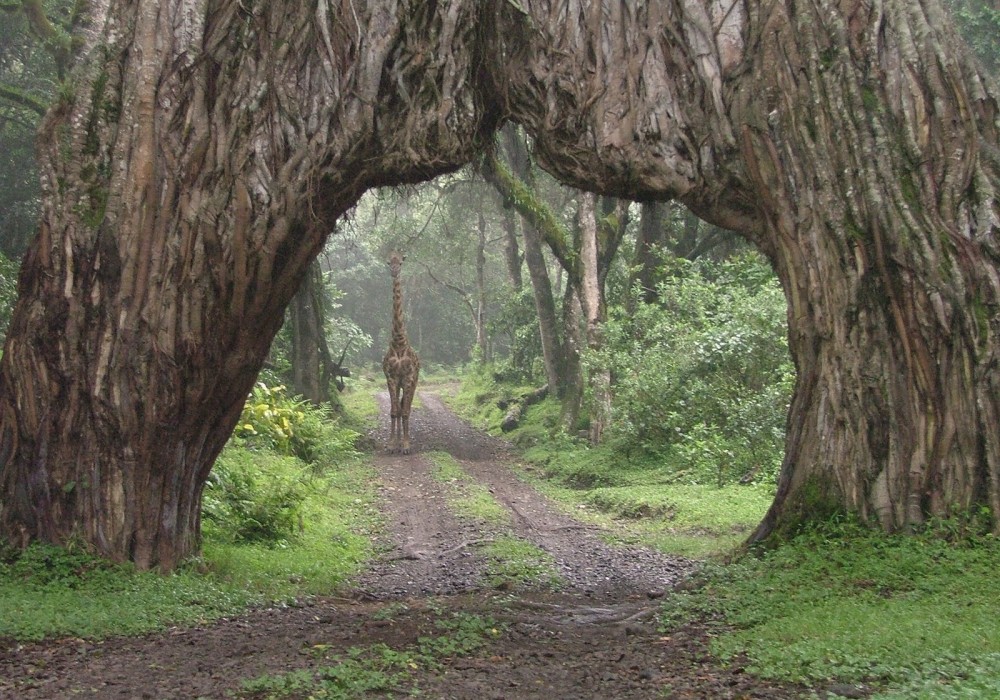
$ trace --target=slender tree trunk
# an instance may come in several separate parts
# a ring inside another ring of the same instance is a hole
[[[636,270],[634,280],[641,288],[641,299],[643,303],[655,303],[659,297],[656,288],[656,271],[660,262],[655,250],[656,246],[666,240],[665,217],[666,205],[656,202],[644,202],[641,206],[639,227],[632,264]]]
[[[580,251],[580,298],[586,330],[586,341],[588,349],[587,376],[591,392],[589,431],[590,443],[596,445],[600,443],[605,429],[611,421],[611,391],[610,370],[600,358],[603,347],[604,324],[606,320],[606,307],[599,261],[598,228],[595,197],[590,194],[581,194],[578,212],[578,226],[581,240]]]
[[[521,256],[517,230],[517,219],[514,207],[509,203],[505,203],[503,207],[504,249],[508,277],[512,287],[517,291],[521,291],[523,284],[521,270]],[[515,154],[523,154],[523,163],[514,164],[512,159],[512,171],[526,183],[525,173],[530,171],[530,165],[527,158],[527,151],[523,143],[522,138],[515,125],[511,123],[506,125],[501,132],[502,139],[506,146],[507,157],[513,159]]]
[[[521,229],[524,242],[525,262],[529,273],[538,321],[546,381],[553,395],[562,397],[563,381],[563,352],[559,337],[558,323],[555,302],[541,241],[535,228],[526,222]]]
[[[476,331],[476,342],[481,356],[485,362],[491,362],[491,355],[488,336],[486,330],[486,307],[487,301],[486,278],[486,222],[481,208],[478,217],[476,256],[476,293],[474,311],[474,319]]]
[[[528,152],[520,133],[508,125],[503,132],[506,153],[511,165],[509,172],[494,158],[487,157],[481,167],[484,176],[497,190],[503,202],[518,211],[522,216],[525,259],[533,289],[547,382],[554,395],[563,397],[565,387],[570,386],[571,380],[563,374],[570,371],[565,356],[565,349],[560,343],[554,296],[541,244],[546,240],[562,259],[569,258],[568,247],[564,240],[567,234],[535,190]],[[561,247],[559,241],[565,242]]]
[[[502,225],[504,233],[504,257],[508,280],[511,287],[515,292],[520,293],[523,287],[523,282],[521,264],[521,256],[518,232],[517,217],[515,211],[509,207],[504,207],[502,211]]]
[[[564,369],[562,374],[561,397],[561,421],[566,430],[572,434],[577,430],[584,392],[583,370],[581,358],[583,343],[581,339],[581,320],[582,314],[580,297],[575,286],[571,283],[566,286],[563,302],[563,315],[564,343],[563,347]]]
[[[333,363],[326,341],[321,268],[317,259],[310,266],[301,286],[289,307],[289,321],[292,327],[291,360],[293,393],[301,395],[316,406],[330,401],[329,386]]]

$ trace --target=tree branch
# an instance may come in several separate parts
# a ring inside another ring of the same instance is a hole
[[[487,153],[480,161],[480,171],[487,182],[493,185],[503,200],[511,205],[525,220],[539,232],[563,267],[573,276],[577,264],[577,256],[569,242],[570,236],[548,206],[521,180],[512,173],[503,162],[498,159],[494,153]]]
[[[55,62],[57,74],[60,80],[64,78],[66,69],[69,64],[72,50],[72,37],[66,29],[51,21],[45,11],[43,0],[21,0],[21,7],[29,26],[30,31],[40,40]]]
[[[16,105],[27,109],[43,117],[48,109],[48,104],[42,100],[21,89],[8,85],[0,84],[0,99],[4,99]]]
[[[475,316],[475,308],[470,300],[471,294],[466,290],[458,286],[439,279],[431,270],[429,266],[421,262],[419,264],[424,267],[425,271],[432,280],[439,285],[460,295],[463,301],[466,305],[471,313]]]

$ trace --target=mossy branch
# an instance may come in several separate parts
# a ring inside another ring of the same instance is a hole
[[[481,159],[480,170],[485,180],[493,186],[504,201],[512,206],[530,226],[534,226],[560,263],[571,274],[575,274],[578,256],[570,243],[572,237],[545,202],[544,202],[493,153],[488,153]]]
[[[62,28],[52,22],[46,13],[42,0],[21,0],[20,6],[27,21],[30,31],[42,42],[46,49],[52,56],[56,64],[58,76],[62,79],[70,59],[72,42],[69,34]],[[8,5],[4,4],[4,9],[8,10]]]
[[[44,116],[48,108],[48,103],[40,99],[21,89],[8,85],[0,84],[0,98],[16,105],[27,109],[35,113],[40,116]]]

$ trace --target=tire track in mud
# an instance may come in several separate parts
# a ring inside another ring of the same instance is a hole
[[[511,515],[511,533],[540,547],[553,557],[563,592],[609,601],[645,596],[656,597],[692,571],[693,563],[678,557],[670,557],[646,548],[609,544],[602,539],[600,529],[578,522],[517,476],[513,468],[516,459],[505,442],[477,430],[454,415],[434,393],[419,392],[420,402],[411,415],[411,438],[414,450],[410,455],[386,453],[388,397],[384,392],[377,397],[384,418],[374,436],[379,449],[374,463],[380,479],[380,493],[389,532],[385,553],[358,582],[359,589],[376,598],[467,592],[485,587],[482,578],[485,562],[470,544],[484,541],[504,530],[493,526],[477,526],[454,516],[449,507],[444,485],[434,480],[427,452],[442,451],[452,455],[470,477],[482,484]]]
[[[803,697],[804,688],[780,686],[749,676],[737,661],[721,668],[708,651],[712,632],[697,621],[661,636],[654,617],[661,601],[647,598],[683,577],[692,564],[638,548],[609,546],[600,540],[600,533],[573,520],[513,474],[514,460],[505,444],[459,421],[434,395],[425,392],[411,419],[416,454],[386,455],[387,419],[376,436],[383,448],[376,458],[386,524],[381,556],[355,584],[365,595],[298,600],[291,606],[252,610],[234,618],[135,637],[120,637],[103,640],[57,639],[29,644],[0,639],[0,700],[51,700],[72,697],[174,700],[248,698],[238,690],[245,679],[297,670],[312,671],[325,662],[314,658],[319,648],[332,658],[367,645],[386,644],[398,649],[416,645],[422,636],[434,634],[442,615],[471,613],[494,618],[503,631],[481,656],[445,658],[434,668],[415,669],[406,686],[436,700],[573,700],[740,699],[776,700]],[[542,547],[553,556],[565,583],[560,591],[523,589],[502,593],[482,588],[483,560],[467,543],[493,535],[455,517],[449,508],[446,489],[432,478],[428,450],[448,452],[512,512],[514,533]],[[399,697],[401,691],[376,696]]]

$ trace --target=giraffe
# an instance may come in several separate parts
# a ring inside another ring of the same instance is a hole
[[[391,424],[389,448],[392,453],[400,449],[403,454],[410,454],[409,427],[409,416],[418,378],[420,363],[418,356],[409,343],[406,335],[403,317],[403,306],[400,273],[404,258],[399,252],[393,251],[388,261],[392,278],[393,307],[392,314],[392,336],[388,351],[383,361],[383,368],[386,378],[391,406],[390,410]]]

